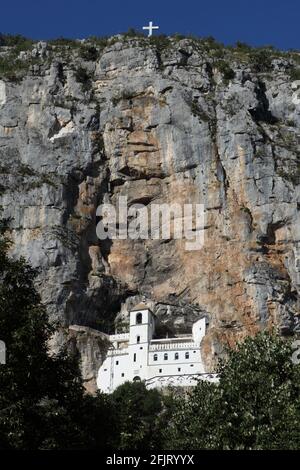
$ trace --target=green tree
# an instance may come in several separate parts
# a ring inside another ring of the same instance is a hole
[[[168,448],[203,449],[300,449],[300,366],[292,363],[292,348],[289,342],[274,334],[260,333],[254,338],[248,338],[234,350],[230,350],[228,360],[220,365],[219,385],[201,382],[189,395],[187,400],[179,402],[168,429],[165,435],[165,441]]]
[[[164,428],[163,438],[164,448],[169,450],[176,449],[186,450],[195,449],[221,449],[220,438],[218,430],[220,421],[219,410],[220,403],[218,386],[212,383],[201,381],[193,391],[189,393],[184,397],[175,397],[172,413],[167,427]]]
[[[129,449],[136,450],[160,448],[161,444],[160,414],[162,410],[162,397],[157,389],[147,390],[143,382],[126,382],[117,388],[110,397],[112,408],[115,410],[118,433],[115,439],[114,446],[121,450]]]
[[[63,350],[57,355],[49,355],[48,342],[55,329],[49,321],[46,311],[34,286],[35,271],[23,259],[13,260],[7,254],[9,244],[3,234],[8,226],[3,220],[0,224],[0,339],[6,343],[6,365],[0,365],[0,448],[28,449],[99,448],[107,445],[110,432],[109,408],[106,397],[100,395],[96,398],[85,396],[77,357],[68,354]]]

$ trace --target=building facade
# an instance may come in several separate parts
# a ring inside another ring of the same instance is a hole
[[[170,386],[189,386],[196,385],[199,379],[208,380],[215,380],[215,374],[206,374],[201,358],[200,345],[206,329],[206,319],[202,318],[194,324],[190,335],[173,338],[153,339],[155,332],[156,318],[149,308],[143,304],[138,304],[130,313],[129,333],[110,335],[109,340],[111,344],[106,358],[99,370],[97,382],[98,388],[105,393],[111,393],[120,385],[127,381],[145,381],[147,388]]]

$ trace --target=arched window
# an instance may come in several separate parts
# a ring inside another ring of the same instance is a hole
[[[179,353],[176,352],[174,357],[176,361],[177,360],[179,359]]]
[[[141,381],[141,378],[139,376],[135,376],[133,379],[134,382]]]
[[[140,343],[140,336],[137,336],[137,343]]]
[[[164,360],[168,360],[168,354],[166,353],[164,353]]]
[[[142,314],[140,311],[138,314],[137,312],[136,319],[136,324],[141,324],[142,322]]]
[[[154,354],[153,359],[155,361],[159,360],[158,359],[158,355],[156,354]]]
[[[186,352],[185,355],[185,359],[189,359],[189,352]]]

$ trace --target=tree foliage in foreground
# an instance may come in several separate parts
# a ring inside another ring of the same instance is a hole
[[[229,351],[228,361],[220,366],[220,380],[218,385],[205,382],[200,382],[184,401],[178,401],[175,412],[165,435],[165,443],[168,449],[300,449],[300,366],[293,364],[292,359],[293,350],[290,343],[276,335],[264,332],[259,334],[254,338],[248,338],[234,350]]]
[[[115,447],[121,450],[129,449],[140,450],[147,448],[151,449],[160,447],[162,438],[160,426],[160,413],[162,410],[162,397],[158,390],[147,390],[143,382],[135,382],[133,383],[127,382],[117,388],[110,397],[112,408],[116,410],[118,433],[116,436]]]
[[[63,351],[56,355],[49,355],[48,341],[54,330],[33,284],[36,273],[23,259],[13,260],[7,254],[9,243],[3,236],[6,226],[4,222],[0,222],[0,339],[6,343],[6,365],[0,365],[0,448],[28,449],[89,448],[106,446],[110,435],[109,424],[113,421],[109,417],[109,405],[105,397],[100,396],[94,399],[85,395],[77,359]]]

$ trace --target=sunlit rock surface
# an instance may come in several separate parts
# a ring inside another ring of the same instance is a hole
[[[51,316],[60,320],[64,328],[76,325],[110,333],[115,322],[126,322],[128,308],[141,299],[152,302],[153,309],[169,333],[190,331],[193,321],[205,315],[208,321],[208,332],[202,343],[202,352],[208,372],[212,372],[224,346],[264,328],[278,327],[282,334],[299,333],[300,253],[300,159],[299,136],[300,114],[300,81],[291,79],[290,69],[295,66],[294,59],[286,56],[273,58],[266,72],[237,54],[226,52],[223,60],[231,73],[226,72],[213,52],[190,40],[169,40],[167,44],[141,39],[113,39],[105,48],[95,47],[93,60],[83,59],[80,48],[51,46],[41,42],[19,60],[35,60],[17,80],[4,75],[0,81],[0,199],[4,217],[11,217],[12,254],[23,257],[40,270],[36,285]],[[184,240],[124,240],[100,242],[96,235],[96,207],[103,202],[117,203],[118,196],[128,196],[128,203],[203,203],[206,211],[204,249],[186,252]],[[91,384],[102,359],[95,339],[82,339],[90,330],[70,333],[81,352],[85,379]],[[87,387],[92,392],[94,384]]]

